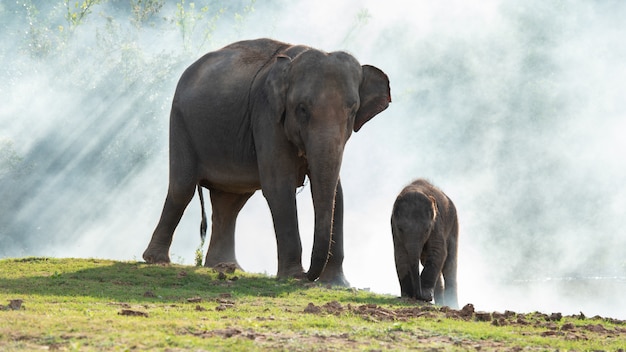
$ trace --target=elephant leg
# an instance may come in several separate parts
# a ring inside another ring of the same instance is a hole
[[[457,248],[456,244],[449,246],[448,255],[445,262],[442,270],[445,283],[445,287],[443,301],[444,299],[444,304],[452,308],[457,309],[459,305],[458,305],[457,282]]]
[[[406,255],[406,251],[399,250],[395,249],[396,265],[396,269],[401,291],[401,297],[407,297],[415,299],[419,297],[420,286],[419,279],[419,263],[411,263],[411,259]]]
[[[435,288],[437,281],[440,281],[441,271],[446,253],[444,249],[428,243],[424,250],[426,254],[422,259],[423,269],[420,277],[421,289],[419,298],[423,300],[430,301],[433,299]]]
[[[343,223],[343,194],[341,184],[339,180],[337,187],[335,198],[335,204],[333,216],[332,239],[329,258],[324,270],[320,276],[319,281],[333,285],[348,287],[351,286],[344,275],[342,266],[344,258]]]
[[[211,237],[204,265],[208,267],[213,267],[220,263],[234,263],[241,269],[236,259],[235,248],[235,230],[237,217],[240,211],[253,193],[248,193],[238,194],[219,191],[211,188],[210,195],[212,210],[212,224]]]
[[[195,192],[197,184],[197,162],[193,148],[190,142],[177,107],[173,105],[170,118],[169,175],[169,183],[168,192],[159,222],[153,233],[150,243],[143,254],[143,258],[149,263],[170,263],[169,250],[175,229],[180,221],[185,209],[191,200]]]
[[[392,224],[392,230],[394,250],[395,265],[401,291],[401,297],[416,298],[419,291],[419,258],[412,258],[401,238],[403,237],[399,230]]]
[[[195,191],[196,183],[192,180],[187,180],[187,182],[170,182],[168,192],[159,222],[154,232],[150,242],[143,254],[144,260],[149,263],[170,263],[169,250],[175,229],[179,222],[187,205],[191,200]]]
[[[299,231],[297,216],[297,211],[295,193],[295,188],[292,189],[283,185],[275,185],[275,187],[267,186],[263,187],[263,193],[268,203],[272,215],[277,242],[278,268],[277,277],[282,278],[293,277],[304,278],[305,274],[302,265],[302,248]]]

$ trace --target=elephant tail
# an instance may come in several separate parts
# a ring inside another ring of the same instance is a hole
[[[198,184],[197,186],[201,207],[202,218],[200,228],[200,234],[201,240],[204,244],[204,242],[206,238],[207,226],[207,219],[205,209],[204,197],[203,196],[202,187]]]

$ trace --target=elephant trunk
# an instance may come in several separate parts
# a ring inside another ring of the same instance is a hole
[[[314,153],[308,152],[307,157],[309,164],[309,177],[311,181],[311,189],[315,215],[314,234],[314,240],[311,258],[311,263],[307,274],[307,278],[312,281],[316,280],[322,273],[328,260],[331,245],[336,191],[339,178],[339,173],[342,159],[343,149],[343,144],[333,143],[322,143],[318,140],[316,145],[323,145],[324,147],[319,149],[313,148]]]
[[[410,294],[411,298],[417,299],[421,299],[422,295],[422,291],[420,275],[419,268],[419,258],[417,261],[410,266],[409,273],[411,280],[412,286],[414,291]]]
[[[410,239],[405,244],[407,251],[408,255],[409,269],[409,274],[411,281],[413,292],[409,292],[410,298],[420,299],[422,290],[421,283],[419,267],[420,269],[420,262],[421,254],[423,247],[424,243],[418,240]]]
[[[439,254],[434,252],[436,250],[432,248],[428,248],[428,256],[424,257],[422,254],[425,249],[425,241],[421,241],[414,247],[417,251],[414,256],[415,261],[411,267],[411,276],[414,280],[415,294],[415,299],[431,302],[434,296],[434,289],[437,278],[439,275],[437,274],[436,267],[432,261],[432,257],[439,257]],[[426,262],[422,262],[422,272],[419,271],[419,265],[421,258],[425,258]],[[422,238],[428,238],[430,234],[426,233]]]

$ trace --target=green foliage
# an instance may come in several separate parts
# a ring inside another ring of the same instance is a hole
[[[197,10],[195,2],[186,3],[185,0],[182,0],[176,4],[177,8],[174,19],[174,23],[178,26],[182,37],[183,46],[185,51],[191,51],[192,45],[192,40],[196,31],[198,23],[204,23],[205,29],[204,28],[203,42],[209,40],[212,32],[215,28],[215,23],[219,18],[223,12],[223,8],[219,9],[210,20],[204,21],[206,15],[209,11],[209,6],[207,5],[201,7]]]
[[[162,8],[164,4],[165,0],[130,0],[131,9],[132,15],[132,20],[135,26],[139,28],[146,22],[154,16],[159,13]]]
[[[24,49],[28,52],[31,57],[38,58],[46,57],[49,52],[54,48],[61,45],[58,35],[44,22],[46,21],[40,19],[40,13],[36,6],[31,1],[27,1],[22,4],[25,12],[25,20],[28,25],[28,29],[25,35],[25,41],[26,43]],[[59,31],[62,32],[64,27],[59,25]]]
[[[170,30],[167,25],[171,25],[181,33],[182,50],[186,53],[195,53],[207,50],[213,42],[213,37],[219,23],[227,13],[230,13],[234,22],[234,31],[239,35],[244,26],[246,18],[254,11],[253,5],[256,0],[251,0],[242,4],[240,10],[236,5],[210,1],[195,1],[180,0],[175,3],[174,11],[167,7],[165,0],[130,0],[128,7],[128,21],[137,31],[149,23],[151,27],[158,27],[164,32]],[[106,31],[109,23],[118,21],[120,16],[107,13],[113,8],[106,5],[108,0],[84,0],[76,1],[64,0],[50,7],[51,3],[44,5],[31,0],[17,1],[16,8],[25,11],[25,22],[30,27],[27,32],[28,40],[27,49],[33,57],[46,57],[50,54],[58,54],[66,49],[77,29],[82,26],[97,12],[101,18],[106,18],[108,22],[104,26]],[[136,33],[127,32],[117,38],[136,37]],[[40,10],[42,6],[46,6],[45,17]],[[165,7],[169,12],[162,13]],[[117,26],[125,27],[118,22]],[[102,31],[102,27],[97,30]]]
[[[257,0],[250,0],[249,4],[244,6],[242,10],[242,13],[237,12],[236,11],[234,16],[235,20],[235,31],[239,34],[241,34],[241,32],[245,24],[245,22],[248,17],[248,15],[254,12],[254,5],[256,1]]]
[[[196,249],[194,258],[195,266],[200,267],[202,266],[203,262],[204,252],[203,254],[203,249],[205,241],[205,240],[206,239],[202,238],[200,243],[197,249]]]
[[[99,4],[104,0],[94,0],[74,1],[64,0],[64,3],[66,10],[65,18],[68,24],[69,29],[73,30],[84,21],[87,16],[91,13],[92,9],[95,5]],[[60,30],[64,30],[61,27]]]

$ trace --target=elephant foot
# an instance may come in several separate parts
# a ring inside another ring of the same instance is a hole
[[[289,268],[279,268],[277,275],[278,278],[281,279],[293,278],[298,279],[304,279],[306,278],[306,274],[303,269],[301,265],[295,265]]]
[[[343,273],[344,272],[340,269],[337,271],[327,270],[328,266],[320,276],[318,280],[319,282],[327,284],[333,286],[350,287],[350,284]]]
[[[207,253],[204,264],[205,267],[210,267],[218,270],[220,266],[226,266],[228,267],[233,266],[239,270],[244,271],[238,262],[234,255],[226,256],[228,255],[213,255],[216,253]]]
[[[170,260],[167,248],[163,249],[163,248],[153,246],[149,246],[144,252],[142,256],[146,263],[151,264],[165,264],[170,263]]]
[[[417,298],[419,300],[430,302],[433,300],[434,290],[435,289],[426,289],[421,291]]]
[[[233,273],[235,270],[244,271],[239,264],[235,261],[236,262],[220,262],[212,265],[210,264],[205,263],[204,267],[209,267],[219,272],[228,273]]]

